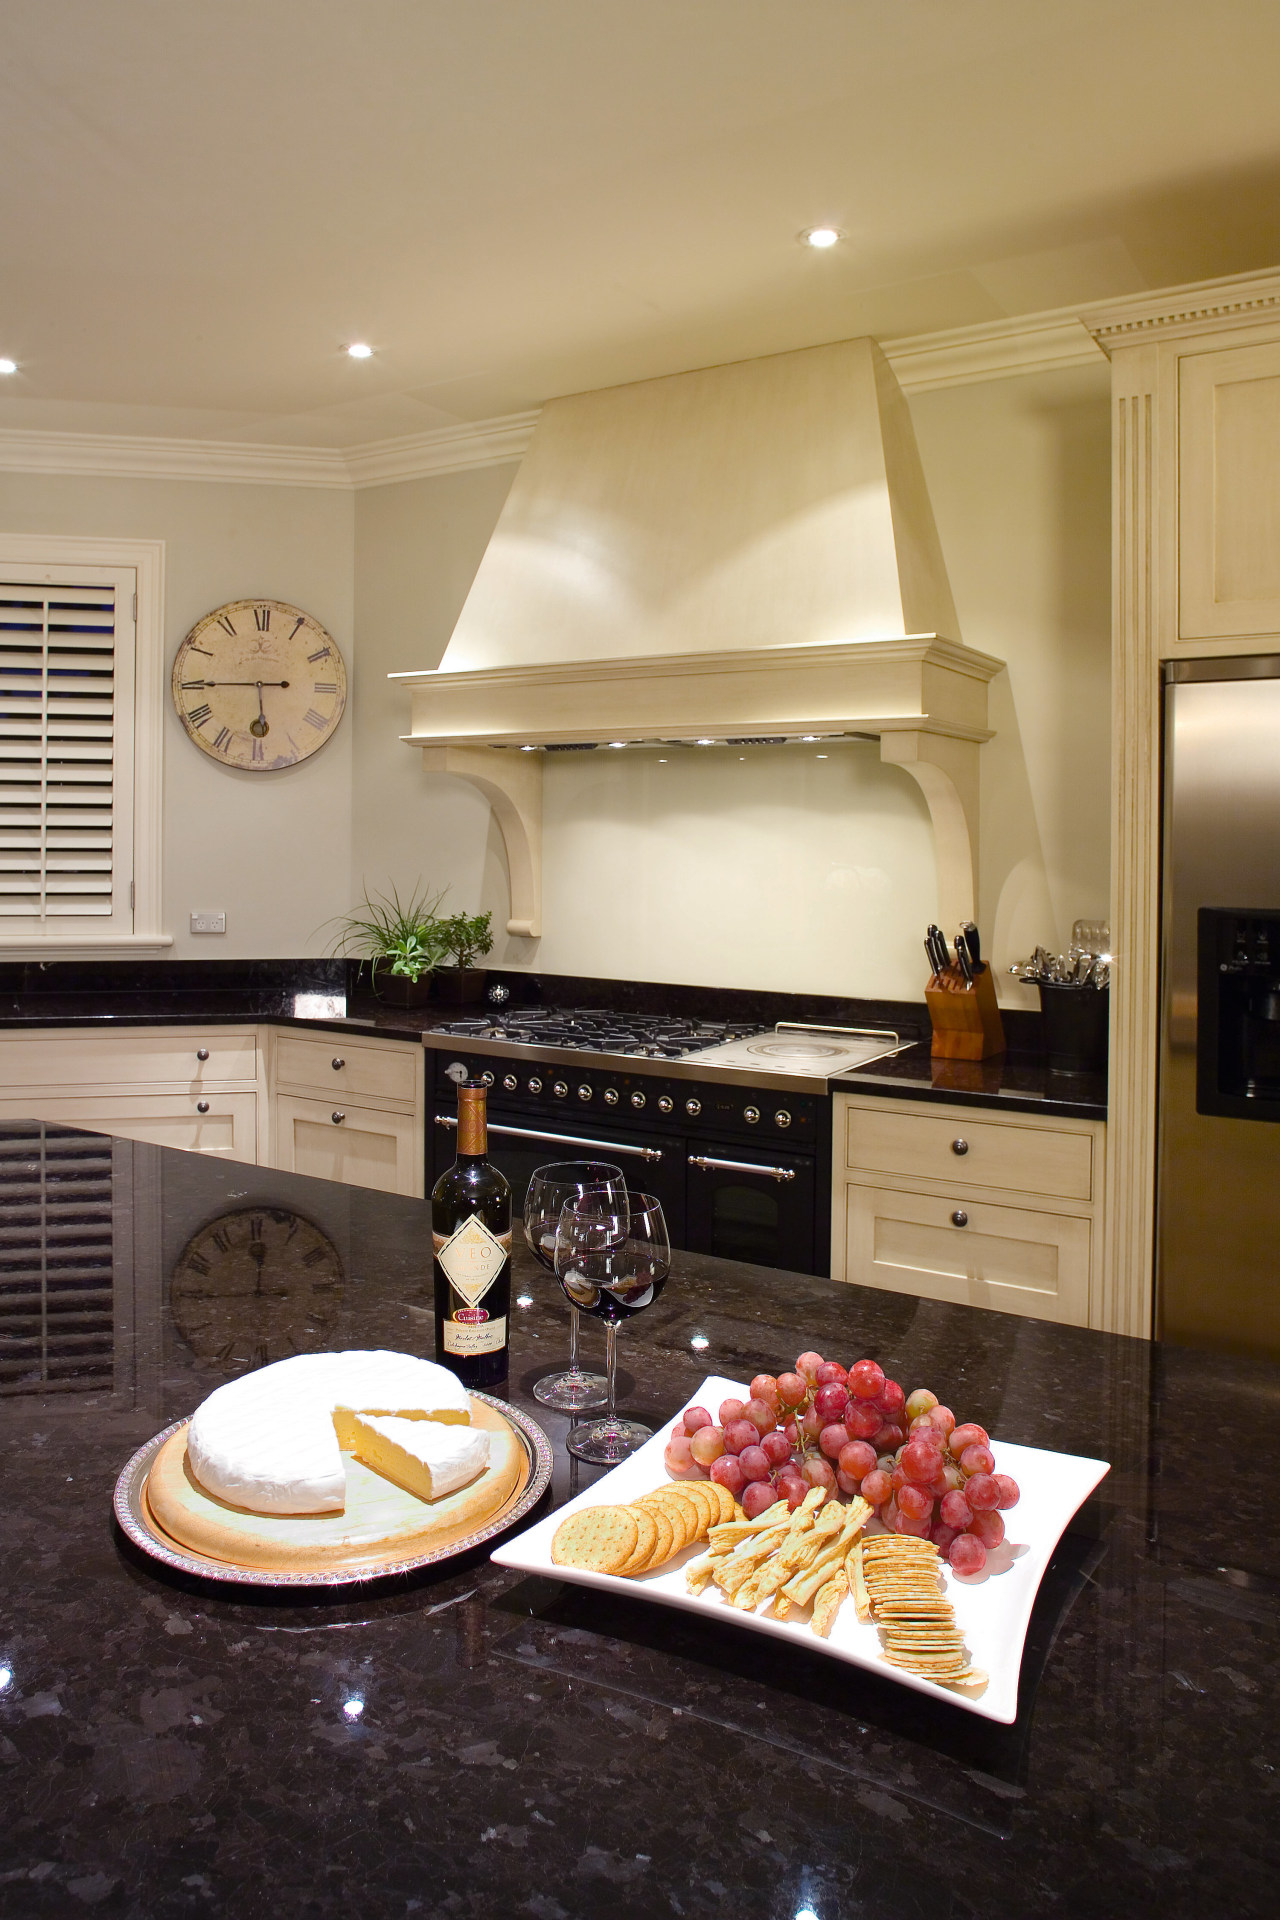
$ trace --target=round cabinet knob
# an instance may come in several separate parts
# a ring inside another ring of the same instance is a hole
[[[482,1083],[487,1087],[492,1087],[495,1077],[492,1071],[486,1070],[480,1076]]]
[[[968,1215],[966,1211],[958,1208],[952,1212],[951,1217],[952,1224],[960,1229],[968,1225]]]
[[[617,1105],[619,1097],[617,1090],[613,1088],[609,1088],[604,1091],[603,1098],[606,1105],[613,1107]]]
[[[630,1100],[632,1107],[638,1110],[642,1110],[646,1105],[646,1095],[640,1091],[636,1091],[631,1094]]]
[[[789,1128],[792,1123],[792,1114],[787,1110],[781,1109],[776,1111],[773,1117],[775,1125],[781,1129]]]
[[[201,1048],[197,1050],[196,1057],[199,1062],[207,1062],[210,1056],[208,1048]]]
[[[956,1138],[951,1143],[951,1151],[957,1156],[962,1157],[968,1153],[969,1149],[968,1142],[962,1138]]]
[[[210,1102],[202,1100],[197,1103],[197,1112],[201,1114],[208,1114],[210,1107]]]
[[[589,1084],[583,1083],[578,1086],[576,1090],[579,1100],[585,1102],[590,1100],[593,1096],[593,1089]]]
[[[673,1101],[670,1096],[664,1095],[658,1099],[658,1109],[662,1114],[667,1115],[673,1111]]]
[[[691,1117],[695,1118],[699,1116],[702,1110],[702,1102],[694,1096],[686,1100],[685,1105],[685,1111]]]
[[[535,1095],[539,1094],[542,1090],[543,1086],[543,1082],[541,1078],[537,1076],[532,1076],[527,1083],[527,1089],[530,1094]]]
[[[342,1124],[345,1119],[345,1113],[340,1110],[334,1110],[331,1115],[332,1123],[336,1125]]]
[[[502,1084],[504,1089],[508,1092],[515,1092],[518,1087],[518,1079],[516,1075],[510,1073],[504,1076]]]
[[[743,1109],[743,1117],[746,1122],[753,1125],[759,1122],[760,1116],[760,1112],[758,1108],[749,1105]]]
[[[345,1059],[340,1056],[334,1056],[331,1061],[331,1066],[334,1071],[341,1071],[345,1066]]]
[[[554,1097],[563,1099],[568,1096],[568,1086],[566,1082],[562,1080],[558,1080],[553,1083],[552,1090]]]

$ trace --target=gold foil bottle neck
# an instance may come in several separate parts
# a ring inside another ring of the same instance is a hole
[[[466,1082],[458,1086],[458,1134],[457,1151],[460,1156],[484,1156],[487,1150],[487,1124],[486,1111],[487,1089],[482,1083]]]

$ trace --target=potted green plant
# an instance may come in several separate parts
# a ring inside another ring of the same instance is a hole
[[[491,952],[493,945],[490,911],[470,916],[460,913],[441,922],[440,929],[444,944],[444,952],[452,957],[455,965],[441,969],[436,977],[440,996],[454,1003],[469,1004],[483,999],[486,969],[475,964],[476,960]]]
[[[450,948],[444,935],[453,922],[442,920],[436,913],[444,891],[432,894],[420,884],[407,901],[402,902],[394,885],[389,894],[365,893],[362,908],[340,919],[332,951],[369,962],[374,992],[389,1005],[410,1007],[425,1004],[429,996],[433,971]]]

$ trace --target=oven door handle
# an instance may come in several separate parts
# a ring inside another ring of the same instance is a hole
[[[743,1162],[699,1155],[690,1155],[687,1161],[688,1165],[704,1170],[723,1170],[758,1174],[782,1181],[793,1181],[797,1175],[794,1169]]]
[[[663,1150],[540,1130],[532,1130],[489,1121],[486,1128],[489,1133],[500,1136],[588,1147],[614,1154],[640,1157],[651,1163],[663,1159]],[[457,1128],[457,1116],[436,1114],[434,1122],[438,1127]]]

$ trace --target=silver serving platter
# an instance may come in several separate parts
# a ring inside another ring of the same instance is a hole
[[[324,1588],[363,1585],[455,1558],[506,1532],[533,1509],[551,1480],[552,1446],[539,1424],[523,1411],[489,1395],[474,1391],[471,1396],[504,1416],[524,1450],[530,1472],[530,1481],[519,1498],[498,1517],[466,1536],[441,1547],[371,1569],[335,1570],[327,1574],[274,1572],[215,1560],[183,1547],[157,1531],[147,1515],[141,1495],[152,1464],[166,1440],[189,1424],[190,1416],[173,1423],[144,1444],[131,1457],[117,1479],[113,1502],[115,1516],[125,1534],[146,1554],[172,1569],[225,1583],[271,1588]]]

